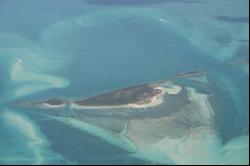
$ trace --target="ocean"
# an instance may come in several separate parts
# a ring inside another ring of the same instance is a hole
[[[49,1],[15,0],[10,1],[0,0],[0,145],[0,164],[148,164],[157,164],[159,160],[168,163],[180,164],[186,162],[185,157],[178,160],[169,156],[162,156],[157,153],[139,155],[133,152],[117,138],[113,138],[107,131],[85,122],[77,121],[71,118],[67,119],[67,109],[63,117],[51,118],[48,114],[36,109],[27,110],[9,107],[9,103],[16,100],[24,100],[54,97],[67,98],[71,99],[92,96],[114,89],[147,82],[152,82],[164,79],[172,79],[176,73],[195,70],[199,69],[206,72],[209,83],[216,95],[210,101],[215,113],[217,138],[198,143],[202,156],[205,152],[210,155],[207,160],[205,155],[195,159],[195,154],[190,153],[190,163],[212,163],[226,164],[249,163],[249,101],[249,64],[244,64],[242,68],[229,62],[243,58],[249,59],[249,40],[248,36],[249,22],[248,14],[249,10],[247,0],[136,0],[76,0],[72,1],[62,0]],[[198,88],[193,82],[179,82],[186,85]]]

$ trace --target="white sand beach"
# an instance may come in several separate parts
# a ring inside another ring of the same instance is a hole
[[[163,97],[167,94],[177,94],[181,91],[182,87],[177,85],[174,85],[171,87],[158,86],[153,88],[156,89],[161,90],[161,93],[154,96],[150,98],[149,97],[150,102],[143,103],[143,104],[138,102],[134,103],[130,103],[122,105],[116,105],[108,106],[110,105],[96,106],[84,106],[77,104],[73,102],[71,104],[71,108],[76,109],[144,109],[154,107],[161,104],[163,101]]]
[[[46,103],[41,103],[43,104],[39,104],[39,108],[50,109],[57,109],[66,107],[66,104],[65,103],[61,104],[54,105]]]

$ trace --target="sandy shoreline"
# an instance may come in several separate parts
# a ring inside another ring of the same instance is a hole
[[[72,102],[70,107],[74,109],[80,109],[78,110],[85,109],[144,109],[154,107],[162,103],[163,101],[163,97],[167,94],[177,94],[181,91],[182,87],[175,85],[174,84],[171,88],[167,87],[161,86],[154,87],[154,89],[162,90],[161,91],[161,93],[156,95],[149,99],[152,100],[148,103],[144,104],[134,103],[130,103],[122,105],[116,105],[108,106],[110,105],[96,106],[84,106],[77,104],[74,102]]]
[[[192,88],[187,88],[188,94],[188,98],[192,105],[191,107],[184,107],[184,109],[178,113],[171,116],[166,116],[158,118],[133,119],[128,121],[127,133],[126,135],[130,141],[136,145],[140,150],[146,154],[149,153],[150,155],[146,157],[151,158],[151,154],[150,152],[154,151],[159,153],[161,155],[154,154],[156,155],[154,159],[164,163],[164,160],[160,157],[162,154],[163,158],[167,157],[172,160],[177,162],[176,164],[191,163],[195,161],[195,163],[199,164],[207,162],[205,158],[207,153],[211,153],[213,149],[217,145],[216,138],[216,133],[213,128],[214,111],[209,102],[208,97],[206,94],[196,92],[196,90]],[[193,124],[197,124],[197,121],[199,125],[195,126],[192,126]],[[188,118],[188,122],[184,120]],[[205,145],[205,147],[199,146],[201,145]],[[187,125],[180,125],[187,123]],[[214,157],[212,154],[208,154]],[[189,159],[192,157],[192,160]]]
[[[210,122],[214,116],[214,111],[208,99],[208,95],[196,92],[196,90],[192,88],[187,88],[189,93],[189,100],[195,102],[199,103],[200,107],[200,110],[198,110],[201,115],[200,116],[205,120],[208,122]]]
[[[52,105],[47,103],[43,103],[39,105],[40,108],[53,109],[57,109],[66,107],[66,104],[65,103],[58,105]]]

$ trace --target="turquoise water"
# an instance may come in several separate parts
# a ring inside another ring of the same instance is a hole
[[[211,149],[206,149],[208,153],[216,156],[220,160],[212,158],[210,163],[248,163],[249,159],[245,156],[249,149],[248,137],[249,113],[249,71],[229,64],[231,60],[239,57],[248,58],[246,45],[250,44],[238,42],[238,40],[248,40],[248,0],[233,1],[225,0],[199,0],[195,1],[181,0],[176,1],[164,0],[127,1],[111,0],[100,1],[96,0],[54,1],[40,1],[36,2],[29,0],[19,1],[15,0],[9,1],[0,0],[0,108],[0,132],[0,163],[7,164],[19,163],[38,164],[47,163],[100,164],[152,164],[158,161],[150,161],[145,157],[137,156],[126,147],[122,146],[118,139],[113,138],[102,130],[83,122],[79,123],[72,120],[51,118],[39,110],[25,110],[14,108],[9,108],[6,104],[14,100],[55,96],[66,98],[86,97],[110,90],[135,84],[171,78],[175,73],[199,69],[206,71],[209,81],[216,93],[216,97],[212,101],[216,115],[216,126],[221,144],[214,143]],[[180,163],[166,157],[166,163]]]

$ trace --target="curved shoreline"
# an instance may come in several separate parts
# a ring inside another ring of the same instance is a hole
[[[108,95],[104,94],[97,96],[87,98],[88,102],[84,100],[63,100],[55,98],[56,99],[49,99],[45,101],[35,102],[23,103],[19,104],[24,107],[35,107],[43,109],[62,109],[66,107],[77,110],[101,110],[124,109],[145,109],[157,106],[163,103],[165,99],[163,99],[165,95],[174,95],[180,93],[182,89],[182,87],[178,85],[171,84],[164,82],[160,84],[155,84],[147,85],[148,87],[139,91],[136,89],[123,90],[125,89],[118,90],[114,92],[109,92]],[[131,101],[126,102],[127,98],[128,98],[127,93],[131,93],[129,95],[133,97],[133,95],[137,95],[134,100],[129,100]],[[95,101],[96,98],[100,98],[101,95],[101,100]],[[103,102],[103,98],[104,100],[108,99],[109,100]],[[119,102],[124,100],[121,105]],[[118,102],[114,102],[114,100]]]
[[[145,101],[140,101],[135,103],[131,103],[119,105],[103,105],[99,106],[85,105],[81,105],[74,102],[71,102],[71,108],[80,110],[85,109],[92,109],[96,110],[105,109],[103,110],[112,109],[144,109],[154,107],[161,104],[163,101],[163,97],[167,94],[178,94],[182,89],[182,87],[175,85],[174,84],[172,88],[163,87],[165,86],[158,86],[153,88],[161,91],[162,92],[152,97],[147,99],[151,101],[148,103],[142,104],[140,103]]]

